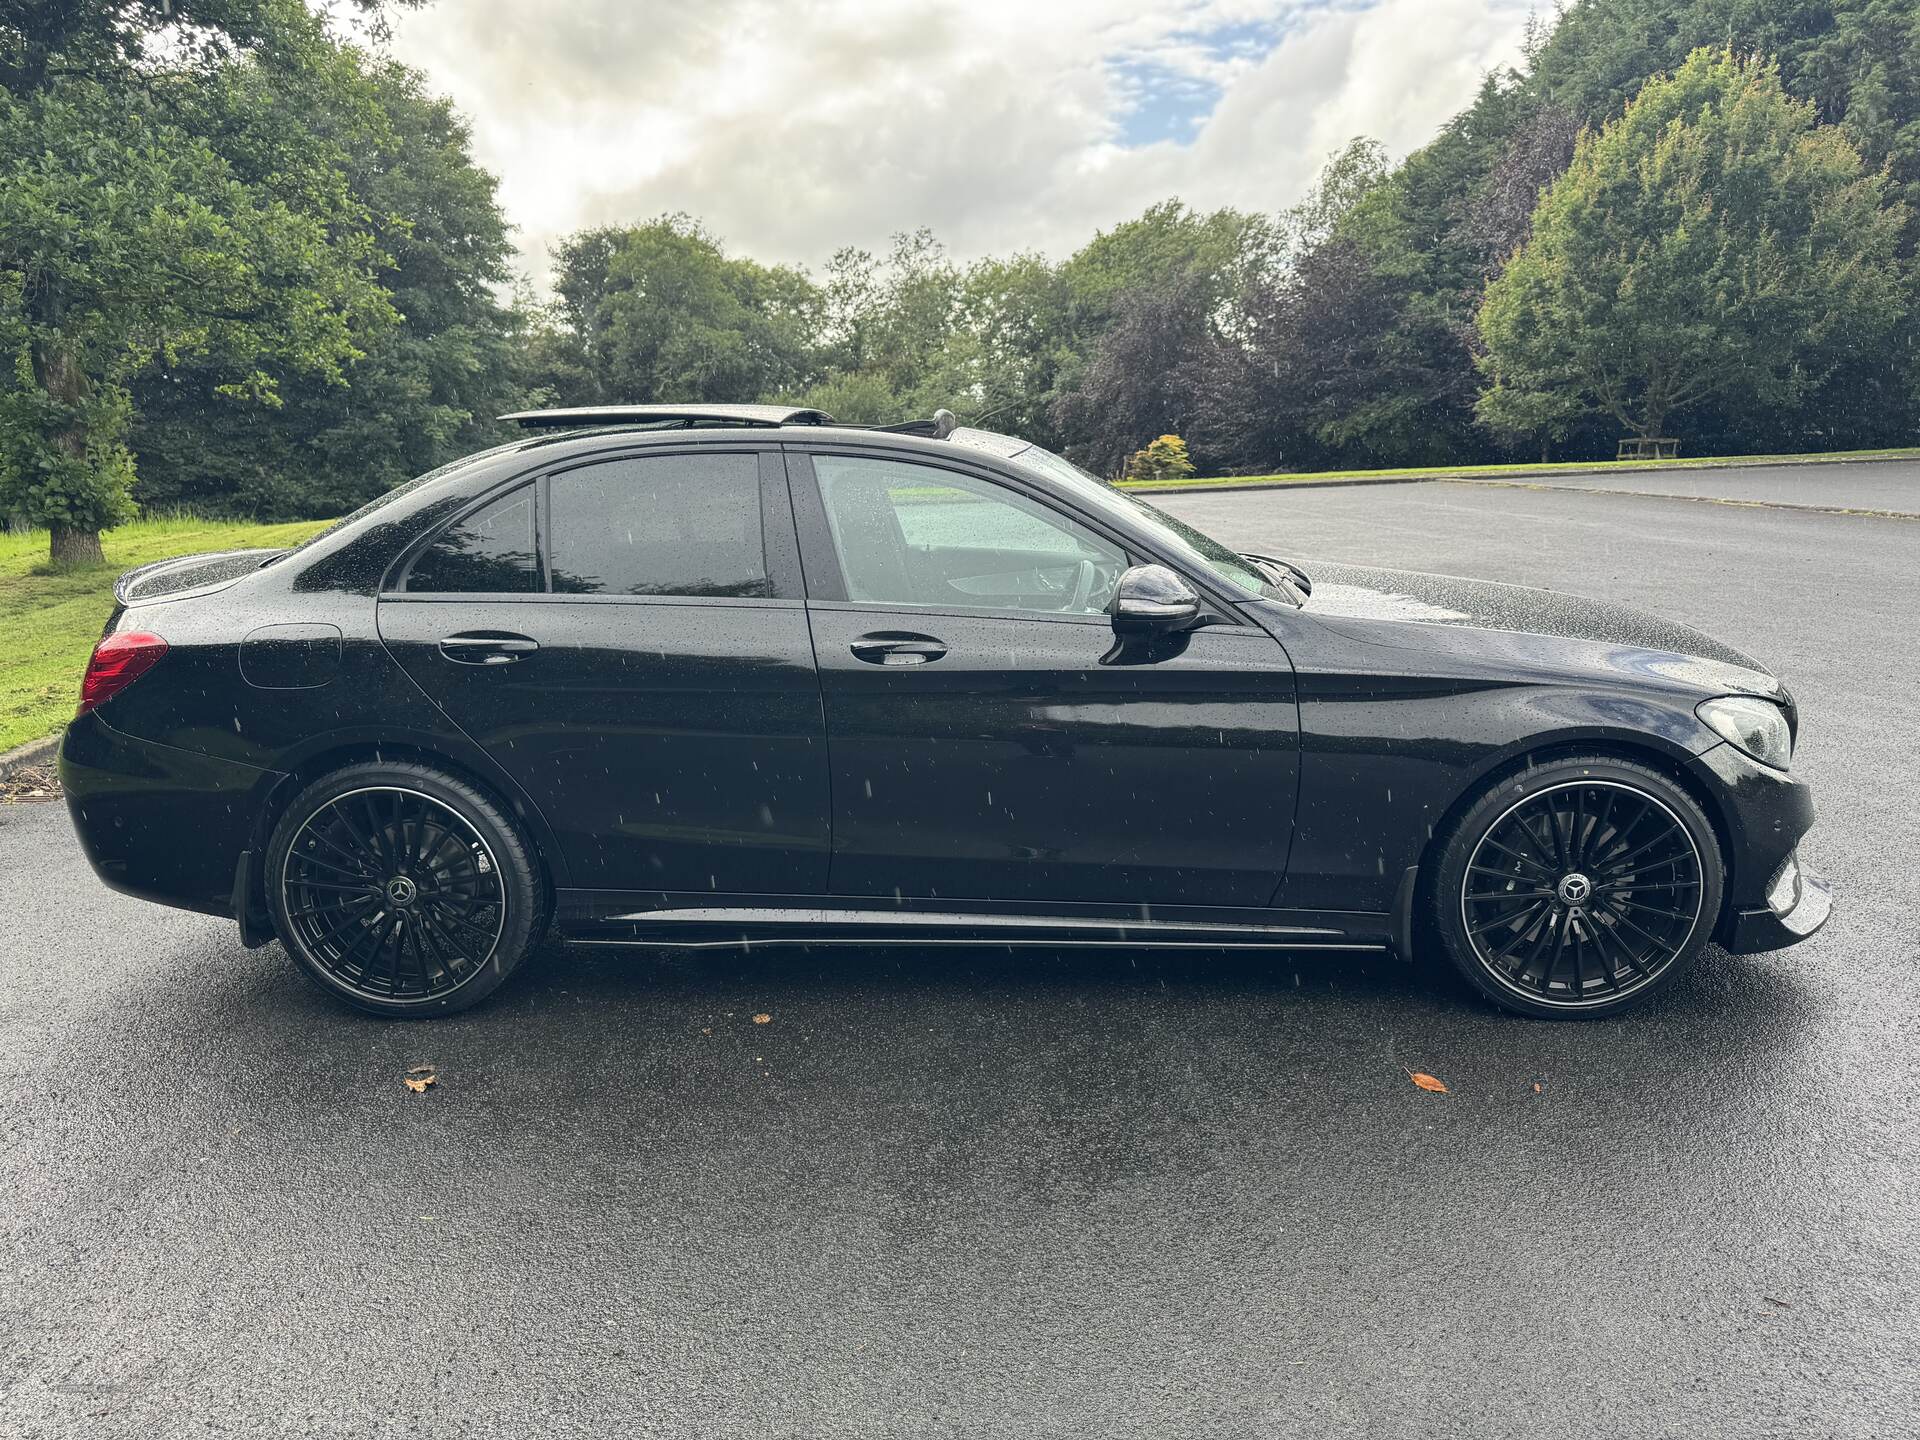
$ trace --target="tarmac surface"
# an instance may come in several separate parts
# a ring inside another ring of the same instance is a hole
[[[1799,508],[1834,509],[1920,517],[1920,459],[1740,466],[1720,469],[1650,468],[1642,471],[1544,474],[1519,482],[1533,487],[1572,489]],[[1474,483],[1506,483],[1481,480]]]
[[[1497,1014],[1437,967],[1242,954],[858,949],[695,956],[552,946],[479,1011],[432,1024],[385,1023],[338,1008],[301,979],[277,947],[242,951],[229,924],[113,896],[89,874],[60,805],[0,806],[0,1436],[656,1436],[1899,1436],[1920,1431],[1920,1060],[1916,1060],[1920,821],[1920,522],[1640,496],[1443,484],[1179,496],[1166,507],[1249,550],[1476,575],[1608,596],[1695,624],[1779,668],[1804,706],[1798,769],[1813,782],[1822,817],[1803,853],[1835,880],[1840,906],[1827,931],[1794,951],[1737,959],[1712,949],[1653,1006],[1617,1021],[1551,1025]],[[439,1084],[413,1095],[402,1072],[434,1064]],[[1441,1076],[1448,1095],[1413,1088],[1409,1071]]]

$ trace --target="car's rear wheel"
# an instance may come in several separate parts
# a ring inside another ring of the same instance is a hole
[[[1460,818],[1440,848],[1431,896],[1437,928],[1455,964],[1470,983],[1501,1005],[1524,1014],[1557,1018],[1599,1016],[1643,1002],[1668,983],[1707,942],[1718,914],[1724,885],[1723,861],[1710,821],[1686,789],[1653,768],[1609,756],[1566,758],[1530,767],[1491,786]]]
[[[531,846],[518,826],[492,798],[464,779],[416,763],[370,762],[343,767],[304,789],[288,807],[269,842],[266,871],[269,907],[284,946],[308,975],[330,993],[364,1010],[393,1017],[441,1014],[468,1008],[498,988],[539,942],[547,922],[546,889]]]

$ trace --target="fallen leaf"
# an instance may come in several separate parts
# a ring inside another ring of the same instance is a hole
[[[410,1092],[422,1093],[437,1083],[437,1072],[432,1065],[418,1065],[410,1068],[403,1076],[403,1083]]]
[[[1448,1093],[1448,1087],[1441,1081],[1432,1075],[1421,1072],[1410,1072],[1410,1079],[1415,1086],[1425,1091],[1437,1093]]]
[[[753,1023],[759,1025],[769,1024],[772,1018],[770,1014],[762,1012],[763,1013],[756,1013],[752,1018]]]
[[[1763,1296],[1763,1300],[1767,1303],[1774,1306],[1782,1308],[1792,1308],[1790,1303],[1770,1296]]]

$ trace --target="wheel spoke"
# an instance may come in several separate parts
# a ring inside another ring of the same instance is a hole
[[[1615,896],[1609,898],[1609,903],[1614,906],[1622,906],[1675,919],[1692,920],[1693,916],[1690,912],[1670,910]]]
[[[1469,934],[1477,937],[1504,926],[1512,925],[1529,919],[1543,908],[1544,902],[1537,901],[1520,909],[1473,927],[1469,930]]]
[[[1518,863],[1531,867],[1542,877],[1552,879],[1556,874],[1553,868],[1534,856],[1521,853],[1505,845],[1490,835],[1480,843],[1508,856]]]
[[[1577,865],[1584,870],[1590,870],[1606,824],[1612,814],[1619,792],[1610,787],[1606,789],[1603,807],[1596,815],[1586,843],[1577,858]]]

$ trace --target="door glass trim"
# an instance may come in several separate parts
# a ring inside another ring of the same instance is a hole
[[[634,605],[754,608],[792,610],[803,608],[805,603],[797,598],[763,597],[646,595],[551,592],[394,592],[381,592],[378,598],[381,603],[544,604]]]
[[[978,606],[972,607],[925,606],[894,602],[860,601],[813,601],[808,602],[809,608],[822,612],[871,613],[901,616],[923,616],[959,619],[997,619],[1091,626],[1111,631],[1111,617],[1105,614],[1062,614],[1016,608]]]

